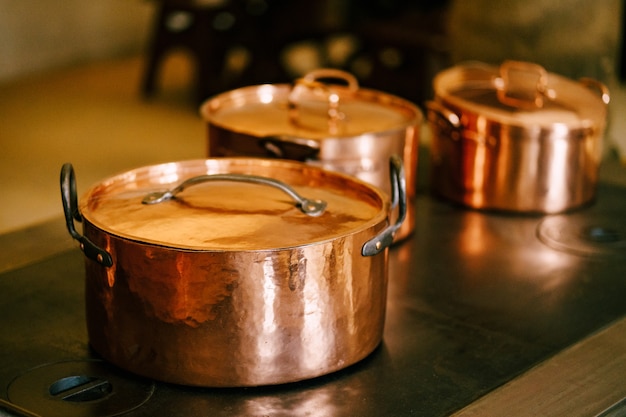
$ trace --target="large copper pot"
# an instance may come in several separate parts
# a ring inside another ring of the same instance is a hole
[[[72,165],[64,165],[60,180],[67,227],[86,254],[86,309],[89,343],[102,357],[126,370],[158,380],[188,385],[220,387],[278,384],[305,379],[342,369],[366,357],[381,342],[384,323],[387,281],[387,249],[403,220],[406,207],[404,176],[400,158],[391,158],[393,202],[378,188],[352,177],[297,162],[248,158],[216,158],[143,167],[109,178],[91,188],[78,201]],[[389,223],[389,214],[394,203],[400,207],[401,215],[397,223]],[[76,219],[83,222],[83,235],[74,228]]]
[[[420,126],[423,119],[421,110],[413,104],[401,98],[375,90],[360,88],[355,77],[343,71],[332,69],[317,69],[290,84],[272,84],[244,87],[223,93],[209,99],[202,105],[200,112],[208,127],[208,153],[209,157],[232,156],[253,156],[291,159],[352,175],[388,191],[390,182],[387,165],[390,155],[402,156],[406,176],[408,205],[412,207],[415,195]],[[398,240],[408,236],[414,229],[413,211],[410,207],[403,226],[396,236]]]
[[[508,61],[498,67],[479,63],[463,64],[440,72],[434,79],[435,100],[427,103],[429,124],[432,129],[431,159],[431,185],[435,193],[452,201],[474,208],[530,213],[555,213],[581,206],[593,200],[595,194],[609,99],[608,91],[601,83],[589,79],[574,81],[548,72],[538,65],[526,62]]]

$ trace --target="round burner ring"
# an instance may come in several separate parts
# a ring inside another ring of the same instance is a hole
[[[550,216],[541,221],[537,228],[537,235],[544,244],[554,249],[578,255],[608,258],[618,257],[622,258],[626,257],[626,223],[623,213],[600,213],[593,215],[567,214]]]
[[[8,388],[8,397],[10,402],[31,412],[48,417],[111,417],[120,415],[139,407],[148,401],[154,392],[155,386],[153,381],[145,380],[131,376],[101,360],[72,360],[40,365],[13,379]]]

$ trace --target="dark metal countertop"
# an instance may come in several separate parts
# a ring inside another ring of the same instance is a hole
[[[148,399],[125,416],[152,416],[445,416],[457,411],[567,348],[626,316],[626,240],[626,188],[601,183],[597,203],[566,215],[540,217],[485,213],[462,209],[420,193],[416,206],[416,233],[390,250],[390,280],[386,326],[383,344],[363,362],[342,371],[309,381],[281,386],[240,389],[191,388],[137,380],[139,395]],[[61,361],[85,362],[98,357],[88,348],[83,307],[83,255],[67,238],[55,243],[56,228],[45,237],[39,228],[0,239],[0,246],[23,245],[22,253],[32,250],[24,243],[33,239],[58,247],[47,255],[6,259],[0,280],[0,398],[34,411],[41,407],[53,416],[55,408],[45,404],[46,390],[24,394],[19,386],[28,385],[28,377]],[[73,415],[95,416],[113,413],[105,404],[125,395],[113,383],[113,391],[106,399],[70,404]],[[547,244],[537,238],[540,231],[547,229],[556,240]],[[117,370],[102,364],[110,372],[117,375]]]

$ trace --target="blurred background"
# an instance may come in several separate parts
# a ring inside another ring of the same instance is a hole
[[[336,67],[354,73],[361,85],[404,97],[421,106],[432,97],[432,78],[438,71],[462,61],[476,60],[497,64],[506,59],[528,60],[544,66],[549,71],[573,78],[592,77],[608,85],[612,95],[606,158],[626,158],[626,121],[622,120],[625,72],[622,36],[625,14],[623,0],[498,0],[387,0],[120,0],[44,2],[39,0],[0,0],[0,174],[3,191],[0,212],[0,234],[59,218],[62,214],[58,185],[59,170],[64,162],[74,163],[80,191],[110,175],[144,165],[206,156],[206,131],[197,109],[203,100],[218,93],[246,85],[288,82],[317,67]]]

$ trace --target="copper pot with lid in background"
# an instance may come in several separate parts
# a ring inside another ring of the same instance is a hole
[[[575,81],[548,72],[540,66],[529,62],[507,61],[498,67],[480,63],[466,63],[440,72],[434,79],[435,100],[427,103],[429,125],[432,130],[430,181],[433,192],[450,200],[472,208],[531,213],[555,213],[581,206],[594,200],[607,115],[608,91],[604,85],[592,79]]]
[[[407,218],[397,236],[398,240],[409,235],[414,227],[412,204],[415,196],[419,132],[423,117],[420,109],[404,99],[378,91],[360,88],[355,77],[344,71],[332,69],[318,69],[307,74],[292,84],[270,84],[244,87],[223,93],[209,99],[202,105],[200,112],[208,127],[208,153],[209,157],[232,156],[252,156],[295,160],[352,175],[389,192],[389,172],[387,166],[390,155],[401,155],[406,177],[408,205]]]
[[[388,248],[406,215],[405,181],[400,158],[391,157],[392,199],[374,186],[347,175],[296,162],[258,158],[220,158],[180,162],[142,167],[99,182],[78,199],[72,165],[64,165],[61,174],[61,189],[67,229],[86,254],[86,318],[90,345],[105,359],[129,371],[158,380],[188,385],[221,387],[278,384],[315,377],[347,367],[371,353],[382,339],[386,304]],[[397,204],[400,215],[396,223],[389,223],[391,207]],[[83,235],[74,228],[77,219],[83,222]]]

